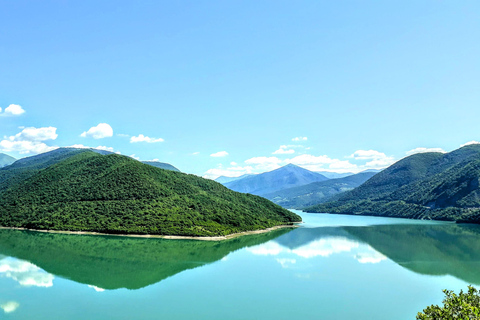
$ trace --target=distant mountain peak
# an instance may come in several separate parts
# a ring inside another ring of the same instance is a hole
[[[260,195],[288,188],[295,187],[315,182],[329,180],[326,177],[318,173],[307,170],[294,164],[288,164],[275,170],[252,176],[246,177],[242,179],[225,183],[223,184],[227,187],[235,191]]]

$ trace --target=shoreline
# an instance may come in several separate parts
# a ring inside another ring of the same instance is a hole
[[[275,226],[270,228],[259,230],[247,231],[235,233],[224,236],[213,236],[209,237],[203,236],[185,236],[171,235],[133,234],[114,234],[97,232],[83,231],[73,231],[51,230],[32,229],[15,227],[4,227],[0,226],[0,230],[3,229],[15,230],[28,231],[48,233],[69,234],[74,235],[85,235],[108,236],[126,237],[143,238],[155,238],[159,239],[182,240],[189,240],[212,241],[218,241],[227,240],[246,235],[260,234],[284,228],[297,228],[301,222],[297,222],[292,225],[283,225]]]

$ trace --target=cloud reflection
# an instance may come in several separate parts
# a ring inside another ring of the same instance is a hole
[[[360,263],[378,263],[386,259],[386,257],[369,246],[361,244],[359,242],[343,237],[330,237],[312,241],[305,245],[292,249],[283,246],[273,241],[245,249],[255,255],[273,256],[277,256],[281,254],[292,254],[302,258],[308,259],[316,257],[328,257],[334,254],[353,252],[352,257]],[[296,263],[296,259],[279,258],[275,260],[280,263],[284,268],[288,267],[288,263],[292,264]]]
[[[54,276],[44,271],[38,267],[26,261],[11,258],[7,258],[0,261],[0,275],[5,277],[10,278],[16,281],[22,286],[26,286],[49,287],[53,286],[53,282]]]
[[[20,305],[18,302],[14,301],[8,301],[8,302],[1,304],[0,303],[0,308],[6,313],[11,313],[15,311]]]

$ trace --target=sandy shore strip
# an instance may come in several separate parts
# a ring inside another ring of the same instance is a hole
[[[302,222],[298,222],[292,225],[281,225],[261,230],[248,231],[230,234],[225,236],[214,236],[210,237],[194,236],[186,236],[164,235],[157,235],[125,234],[113,234],[96,232],[80,231],[66,231],[48,230],[30,229],[26,228],[6,227],[0,227],[0,229],[18,230],[39,232],[50,233],[69,234],[76,235],[88,235],[111,236],[123,237],[146,238],[159,238],[161,239],[186,240],[218,241],[227,240],[246,235],[260,234],[265,233],[279,229],[286,228],[295,228]]]

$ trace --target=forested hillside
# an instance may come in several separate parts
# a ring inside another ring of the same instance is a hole
[[[91,231],[110,233],[123,233],[203,236],[224,235],[237,232],[262,229],[301,220],[300,217],[261,197],[234,192],[215,182],[191,175],[156,168],[127,157],[114,154],[103,155],[87,150],[60,150],[16,162],[11,170],[0,170],[0,226],[58,230]]]
[[[307,208],[308,212],[323,212],[374,215],[426,219],[436,219],[480,223],[480,145],[469,145],[449,153],[432,153],[416,154],[399,161],[376,175],[359,187],[340,196],[334,201]]]

